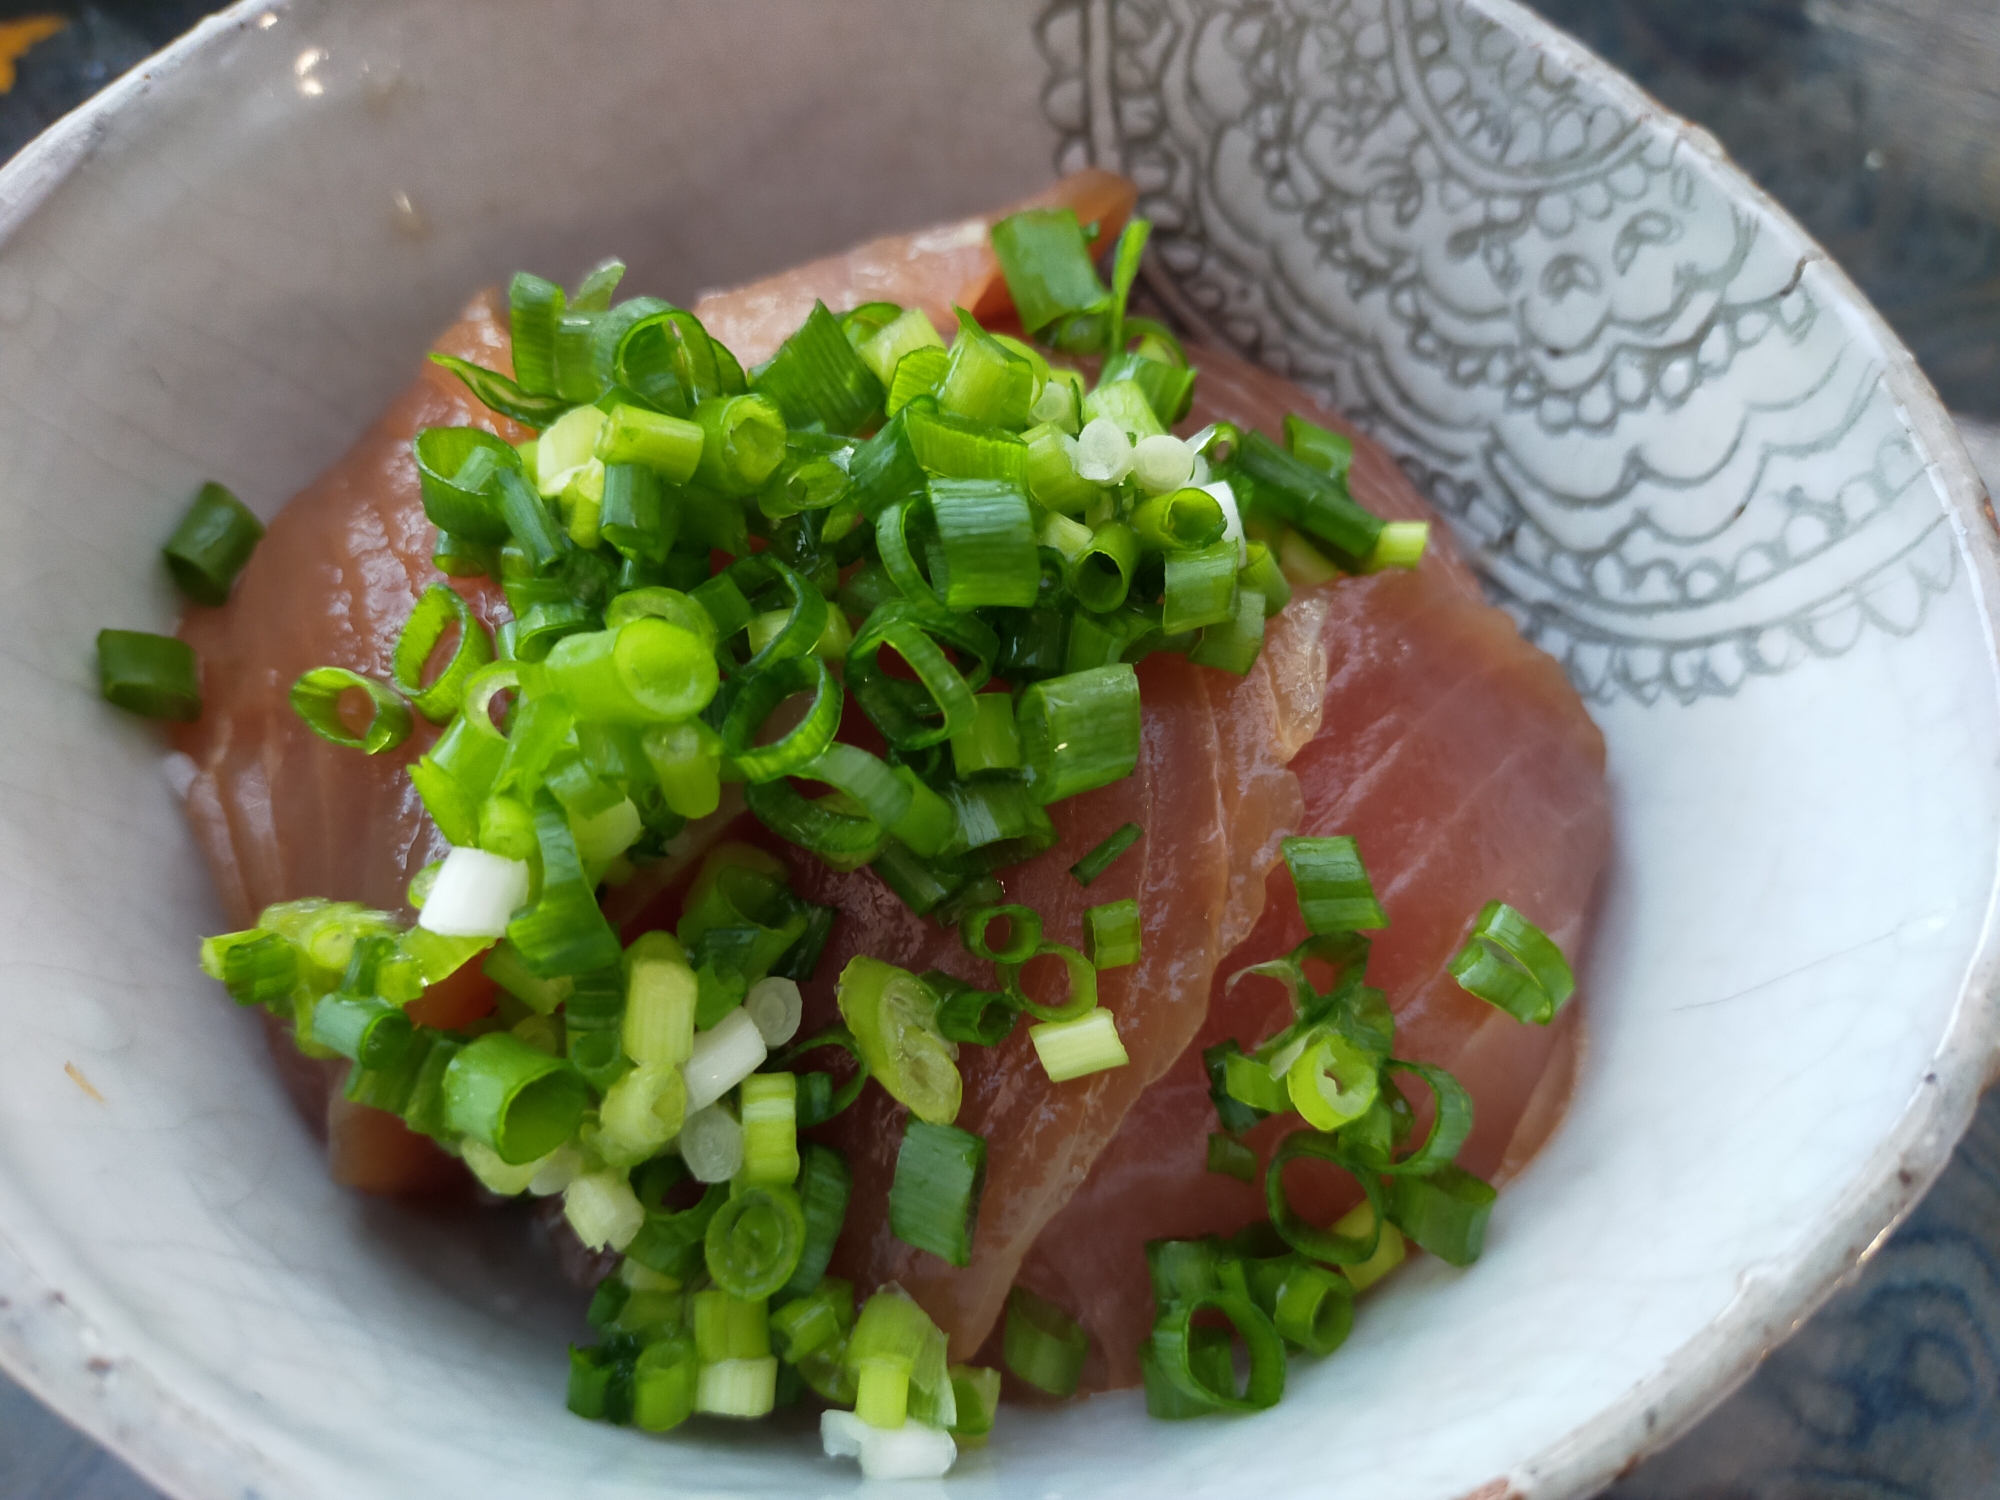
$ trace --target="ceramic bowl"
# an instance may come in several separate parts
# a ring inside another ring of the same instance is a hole
[[[564,276],[615,250],[639,287],[682,298],[864,237],[1001,202],[1085,161],[1130,171],[1160,229],[1150,287],[1186,320],[1323,390],[1393,447],[1476,554],[1496,598],[1568,669],[1608,735],[1618,834],[1602,925],[1586,976],[1590,1048],[1564,1129],[1499,1202],[1485,1259],[1468,1273],[1424,1262],[1371,1299],[1339,1358],[1295,1367],[1285,1405],[1251,1420],[1152,1424],[1132,1394],[1009,1419],[943,1488],[978,1497],[1361,1494],[1376,1500],[1582,1496],[1719,1399],[1858,1262],[1941,1168],[1995,1059],[1993,893],[2000,729],[1989,602],[1998,574],[1986,497],[1926,381],[1837,269],[1696,132],[1506,0],[1349,0],[1227,7],[1214,0],[756,0],[726,7],[684,0],[303,0],[238,5],[62,123],[0,173],[0,688],[9,740],[0,768],[0,1361],[58,1409],[185,1498],[846,1493],[859,1481],[797,1428],[775,1440],[710,1428],[660,1440],[576,1422],[561,1409],[573,1300],[493,1235],[334,1191],[245,1023],[193,969],[194,939],[220,922],[151,733],[96,700],[89,641],[102,624],[163,628],[174,612],[155,549],[193,483],[213,475],[269,511],[343,450],[469,292],[524,264]]]

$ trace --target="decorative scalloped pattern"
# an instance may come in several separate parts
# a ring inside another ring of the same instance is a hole
[[[1910,635],[1954,576],[1956,551],[1935,489],[1883,380],[1878,346],[1827,298],[1814,251],[1787,226],[1732,201],[1710,160],[1674,126],[1572,74],[1549,52],[1501,27],[1479,0],[1054,0],[1037,29],[1050,70],[1043,107],[1062,134],[1058,164],[1108,163],[1133,175],[1157,230],[1150,285],[1190,324],[1292,375],[1386,442],[1478,557],[1494,595],[1594,700],[1692,701],[1851,647],[1866,628]]]

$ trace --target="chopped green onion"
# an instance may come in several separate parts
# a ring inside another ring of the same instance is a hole
[[[1036,800],[1045,805],[1121,779],[1136,767],[1141,739],[1140,693],[1137,678],[1129,664],[1117,663],[1080,671],[1030,685],[1021,694],[1016,707],[1027,783]]]
[[[933,1353],[942,1361],[941,1333],[919,1305],[899,1289],[884,1289],[872,1295],[864,1306],[848,1342],[846,1361],[857,1374],[856,1414],[871,1426],[883,1428],[901,1427],[906,1417],[912,1385]]]
[[[1407,1255],[1404,1237],[1393,1222],[1380,1225],[1376,1252],[1367,1260],[1342,1266],[1338,1269],[1352,1284],[1357,1293],[1363,1291],[1401,1264]],[[1333,1226],[1334,1233],[1359,1237],[1372,1232],[1376,1219],[1376,1209],[1368,1203],[1359,1204]]]
[[[102,697],[116,706],[149,717],[191,722],[201,717],[198,661],[191,646],[174,637],[135,631],[101,630],[96,637]]]
[[[968,722],[950,735],[954,769],[960,778],[967,778],[985,771],[1016,770],[1022,765],[1020,743],[1011,695],[1004,693],[986,693],[973,698],[973,715]]]
[[[598,534],[626,559],[658,563],[668,558],[678,530],[679,510],[665,499],[658,476],[650,469],[636,463],[612,463],[605,467],[598,519]]]
[[[1406,1175],[1393,1178],[1386,1210],[1389,1219],[1421,1247],[1452,1266],[1471,1265],[1481,1253],[1488,1220],[1497,1195],[1490,1185],[1451,1163],[1423,1176]]]
[[[982,1446],[995,1423],[1001,1388],[1001,1375],[997,1369],[954,1364],[949,1370],[958,1420],[949,1430],[962,1448]]]
[[[1309,933],[1330,934],[1383,928],[1388,924],[1352,837],[1289,837],[1282,841],[1283,856],[1293,876],[1300,912]]]
[[[1028,1033],[1049,1080],[1059,1083],[1092,1073],[1126,1065],[1130,1061],[1109,1011],[1097,1007],[1076,1020],[1038,1023]]]
[[[569,1350],[570,1369],[565,1402],[569,1411],[588,1420],[622,1421],[630,1398],[620,1365],[604,1348],[572,1345]]]
[[[1152,1333],[1151,1347],[1164,1375],[1187,1396],[1222,1410],[1241,1412],[1268,1409],[1283,1396],[1286,1368],[1284,1342],[1269,1317],[1248,1298],[1228,1293],[1212,1293],[1164,1307]],[[1237,1391],[1232,1370],[1227,1381],[1214,1381],[1215,1370],[1205,1369],[1193,1356],[1199,1333],[1194,1317],[1205,1311],[1219,1313],[1233,1326],[1248,1350],[1250,1369],[1243,1391]]]
[[[981,907],[968,914],[961,925],[961,940],[967,951],[976,957],[1005,964],[1023,964],[1036,955],[1041,942],[1042,923],[1038,913],[1026,906],[1014,904]],[[1003,947],[991,947],[989,929],[994,922],[1007,922],[1007,937]]]
[[[1419,565],[1427,546],[1429,533],[1429,522],[1392,521],[1384,524],[1374,549],[1368,557],[1364,571],[1374,572],[1392,568],[1413,569]]]
[[[1169,1378],[1149,1336],[1139,1350],[1146,1413],[1157,1420],[1182,1420],[1214,1414],[1219,1408],[1209,1399],[1191,1396]],[[1188,1343],[1189,1364],[1201,1388],[1234,1389],[1235,1369],[1226,1331],[1202,1325],[1191,1328]]]
[[[1103,874],[1118,858],[1140,839],[1144,830],[1137,823],[1126,823],[1109,835],[1085,856],[1070,867],[1070,872],[1080,885],[1087,887]]]
[[[1097,970],[1122,967],[1135,963],[1141,953],[1142,930],[1137,901],[1129,898],[1085,909],[1084,916],[1086,928],[1086,951]]]
[[[800,1148],[801,1162],[795,1190],[805,1215],[806,1233],[800,1257],[783,1291],[792,1295],[801,1295],[821,1284],[844,1222],[852,1190],[852,1174],[844,1155],[836,1149],[812,1142]],[[858,1077],[865,1082],[865,1072]]]
[[[641,1064],[624,1073],[605,1092],[599,1108],[598,1154],[612,1165],[634,1166],[656,1155],[680,1131],[687,1113],[686,1083],[679,1068],[660,1064]]]
[[[552,396],[556,392],[554,358],[555,326],[565,310],[565,294],[560,287],[540,277],[524,272],[515,274],[509,289],[512,352],[517,380],[525,391]]]
[[[294,945],[280,934],[260,927],[203,939],[200,950],[200,964],[204,973],[223,984],[238,1005],[266,1004],[289,996],[298,981],[301,957]]]
[[[1313,1032],[1311,1041],[1285,1071],[1285,1085],[1291,1104],[1315,1130],[1332,1131],[1364,1115],[1377,1096],[1379,1077],[1375,1059],[1329,1027]]]
[[[1283,1077],[1276,1076],[1265,1062],[1232,1049],[1234,1044],[1224,1044],[1232,1048],[1221,1055],[1221,1068],[1226,1093],[1233,1099],[1262,1115],[1283,1112],[1291,1106]]]
[[[952,349],[946,376],[938,392],[940,410],[977,422],[1014,430],[1026,426],[1037,389],[1037,379],[1031,363],[1013,354],[961,309],[958,313],[960,329]]]
[[[762,486],[784,457],[786,445],[785,420],[778,407],[762,394],[704,399],[694,409],[694,419],[703,431],[704,441],[693,481],[726,497],[749,496]]]
[[[935,998],[915,975],[869,957],[858,956],[849,961],[838,982],[837,1002],[866,1066],[889,1093],[922,1120],[939,1125],[950,1124],[959,1111],[963,1082],[953,1059],[953,1049],[936,1030]]]
[[[1204,627],[1198,640],[1187,654],[1191,663],[1229,671],[1241,676],[1248,673],[1261,653],[1268,610],[1265,595],[1240,584],[1241,573],[1231,618]]]
[[[566,1221],[586,1248],[596,1251],[625,1249],[643,1226],[645,1214],[622,1171],[607,1169],[578,1175],[563,1189],[563,1210]]]
[[[392,684],[419,713],[434,723],[445,723],[458,709],[467,679],[479,668],[493,661],[491,641],[462,596],[446,585],[435,584],[424,591],[400,633],[392,655]],[[444,668],[428,685],[422,681],[425,667],[453,624],[459,628],[459,637]]]
[[[622,403],[610,408],[595,440],[595,456],[607,465],[641,464],[674,485],[686,484],[694,477],[703,450],[704,429],[692,421]]]
[[[1059,1307],[1018,1284],[1009,1293],[1003,1336],[1003,1360],[1008,1370],[1025,1383],[1049,1395],[1064,1399],[1076,1393],[1089,1343],[1088,1334]]]
[[[643,724],[686,719],[699,712],[713,698],[719,681],[714,656],[701,635],[653,615],[632,619],[616,629],[568,635],[553,645],[545,664],[549,686],[563,694],[580,719],[598,723]]]
[[[1245,548],[1246,560],[1238,575],[1239,591],[1260,593],[1266,619],[1278,614],[1290,602],[1291,588],[1272,550],[1264,542],[1247,542]]]
[[[770,1356],[758,1359],[737,1359],[699,1366],[695,1411],[711,1415],[747,1419],[763,1417],[774,1409],[779,1365],[775,1358]]]
[[[1086,421],[1085,435],[1100,420],[1115,427],[1131,442],[1166,433],[1166,429],[1153,407],[1145,391],[1137,382],[1120,380],[1109,384],[1099,383],[1084,400],[1082,413]],[[1134,458],[1128,448],[1122,459],[1128,474]],[[1087,478],[1097,477],[1081,465],[1079,471]]]
[[[1197,372],[1184,365],[1168,363],[1135,350],[1106,359],[1099,376],[1099,385],[1129,384],[1139,392],[1161,426],[1170,427],[1186,415],[1191,405]],[[1145,488],[1158,489],[1167,486],[1146,484]]]
[[[984,1137],[947,1125],[935,1125],[914,1117],[906,1123],[888,1201],[891,1232],[905,1243],[962,1267],[969,1265],[986,1168],[987,1148]]]
[[[903,356],[893,372],[884,406],[886,414],[893,417],[913,400],[922,396],[934,396],[943,382],[950,365],[950,355],[940,342],[939,346],[915,348]]]
[[[1257,1154],[1235,1136],[1224,1133],[1210,1133],[1208,1137],[1207,1156],[1207,1170],[1212,1173],[1230,1176],[1247,1183],[1255,1184],[1261,1169]]]
[[[332,1052],[351,1059],[367,1070],[392,1067],[412,1045],[413,1027],[400,1008],[380,998],[336,994],[320,998],[311,1013],[311,1040]]]
[[[1002,960],[1001,972],[1010,998],[1018,1007],[1045,1022],[1071,1022],[1083,1017],[1097,1005],[1097,971],[1088,959],[1073,948],[1059,943],[1038,941],[1023,960]],[[1068,986],[1068,999],[1057,1005],[1042,1004],[1027,994],[1020,981],[1026,962],[1041,958],[1055,958],[1063,964]],[[1021,910],[1034,920],[1034,930],[1039,938],[1040,922],[1027,908],[997,908],[1002,915]],[[1024,922],[1023,918],[1013,918],[1018,933]],[[1018,948],[1018,944],[1010,943],[1010,951]]]
[[[595,900],[594,883],[586,878],[564,810],[547,790],[536,793],[532,809],[542,868],[542,888],[538,902],[508,923],[507,936],[532,973],[542,978],[586,974],[618,966],[623,950]]]
[[[1497,900],[1486,903],[1476,917],[1466,943],[1448,964],[1448,971],[1461,988],[1524,1022],[1546,1026],[1574,992],[1574,976],[1558,945],[1516,909]]]
[[[626,1002],[621,1027],[621,1048],[635,1063],[677,1067],[686,1062],[693,1046],[696,979],[677,940],[665,932],[648,932],[636,940],[625,952]]]
[[[1108,358],[1115,358],[1124,352],[1126,342],[1125,327],[1126,307],[1152,227],[1151,221],[1135,216],[1125,224],[1114,252],[1108,325],[1109,329],[1105,347]]]
[[[790,1185],[801,1170],[797,1138],[797,1078],[789,1072],[754,1074],[743,1079],[740,1088],[741,1121],[744,1133],[745,1161],[740,1181],[755,1186]]]
[[[1235,613],[1237,550],[1233,542],[1224,541],[1201,549],[1168,552],[1165,556],[1165,585],[1161,629],[1168,635],[1233,620]]]
[[[937,1013],[938,1029],[948,1041],[996,1047],[1012,1030],[1021,1011],[1011,997],[1003,993],[978,990],[941,971],[928,971],[923,977],[925,984],[940,997]]]
[[[1016,484],[994,479],[935,479],[930,482],[928,494],[938,542],[933,578],[937,594],[947,608],[957,613],[984,606],[1026,607],[1037,602],[1040,576],[1032,518],[1026,496]]]
[[[754,1359],[770,1356],[768,1309],[763,1299],[742,1299],[719,1287],[695,1292],[691,1299],[693,1332],[698,1359],[705,1365],[731,1360]]]
[[[774,1309],[770,1316],[770,1330],[776,1337],[776,1352],[787,1362],[796,1364],[807,1356],[836,1345],[850,1333],[855,1321],[854,1284],[840,1278],[823,1278],[809,1294],[796,1297]]]
[[[860,342],[855,350],[885,388],[892,387],[903,361],[916,352],[927,351],[946,357],[937,362],[941,371],[948,357],[944,340],[921,308],[912,307],[903,310]]]
[[[466,427],[435,427],[422,430],[412,443],[425,514],[439,529],[465,541],[490,545],[508,541],[511,534],[494,488],[499,473],[520,471],[520,455],[501,439],[481,429]]]
[[[1038,334],[1059,320],[1103,310],[1111,300],[1093,265],[1089,246],[1074,208],[1028,209],[997,222],[991,230],[991,243],[1022,325],[1030,334]]]
[[[1388,1175],[1428,1175],[1451,1163],[1471,1132],[1474,1110],[1472,1098],[1463,1085],[1448,1071],[1430,1064],[1393,1059],[1385,1065],[1385,1071],[1414,1073],[1431,1089],[1435,1102],[1433,1123],[1423,1144],[1401,1160],[1378,1168]]]
[[[530,576],[541,577],[553,570],[563,559],[570,545],[544,500],[517,470],[502,468],[496,472],[493,482],[497,487],[498,507],[512,541],[520,550]]]
[[[1277,1288],[1271,1315],[1279,1335],[1313,1355],[1324,1356],[1336,1351],[1352,1330],[1354,1287],[1345,1277],[1301,1259],[1294,1263]]]
[[[1129,592],[1138,560],[1138,544],[1132,530],[1121,522],[1109,521],[1093,530],[1089,540],[1071,562],[1072,589],[1078,601],[1085,609],[1098,613],[1110,613],[1123,604]]]
[[[443,1082],[443,1117],[451,1130],[487,1146],[507,1164],[521,1164],[543,1157],[571,1138],[589,1101],[584,1081],[575,1069],[528,1046],[507,1033],[490,1033],[465,1046],[449,1063]]]
[[[1133,512],[1132,527],[1140,542],[1152,550],[1185,551],[1207,548],[1223,540],[1228,522],[1219,500],[1202,489],[1180,488],[1169,493],[1156,495],[1143,503]]]
[[[512,379],[461,358],[434,351],[427,356],[431,362],[454,373],[474,396],[491,410],[531,428],[540,429],[548,427],[569,409],[570,403],[560,397],[529,392]]]
[[[328,666],[302,673],[290,690],[290,702],[295,712],[318,735],[336,745],[360,749],[371,755],[400,745],[413,729],[409,706],[390,686],[344,668]],[[355,689],[364,693],[370,705],[370,718],[360,734],[349,730],[340,711],[343,697]]]
[[[932,477],[987,481],[1021,490],[1025,488],[1027,448],[1020,436],[988,424],[930,409],[930,403],[921,401],[908,406],[900,414],[911,455]]]
[[[877,607],[861,628],[847,654],[847,681],[856,698],[893,747],[907,751],[935,746],[968,727],[978,711],[973,694],[988,676],[999,645],[991,630],[976,618],[939,616],[931,606],[892,600]],[[916,683],[887,676],[877,663],[884,647],[895,651],[915,675]],[[943,644],[976,661],[970,680],[945,655]]]
[[[840,683],[821,657],[801,656],[782,660],[748,678],[727,711],[721,730],[724,752],[748,782],[766,782],[781,776],[805,774],[805,768],[830,746],[839,723],[842,695]],[[791,730],[769,745],[754,745],[754,736],[777,707],[793,695],[808,691],[814,695],[808,712]]]
[[[1383,1188],[1376,1174],[1348,1160],[1334,1137],[1304,1129],[1287,1136],[1272,1155],[1265,1170],[1265,1195],[1272,1225],[1288,1244],[1312,1260],[1337,1266],[1367,1262],[1378,1250]],[[1306,1221],[1293,1209],[1283,1183],[1283,1170],[1290,1161],[1306,1156],[1334,1163],[1351,1173],[1360,1183],[1376,1215],[1364,1232],[1348,1233],[1316,1227]],[[1397,1178],[1398,1183],[1429,1181],[1422,1177]]]
[[[672,1333],[645,1346],[634,1364],[632,1392],[632,1424],[648,1432],[666,1432],[678,1426],[696,1409],[699,1367],[693,1340],[682,1334]]]
[[[816,301],[809,316],[756,375],[756,389],[776,402],[789,425],[840,433],[852,433],[864,427],[883,402],[883,382],[856,350],[823,302]]]
[[[1313,423],[1292,412],[1285,416],[1283,427],[1286,449],[1294,456],[1336,480],[1344,479],[1351,466],[1354,448],[1351,438]]]
[[[211,481],[199,488],[187,512],[163,548],[166,563],[182,593],[196,602],[217,607],[227,601],[232,584],[265,532],[255,515],[225,486]]]
[[[788,1185],[768,1184],[735,1188],[709,1223],[704,1238],[706,1267],[717,1286],[734,1298],[758,1303],[781,1290],[792,1277],[806,1244],[806,1220],[798,1197]]]
[[[1344,481],[1332,478],[1281,448],[1254,430],[1244,435],[1234,461],[1254,484],[1257,503],[1285,521],[1332,547],[1342,557],[1357,567],[1373,554],[1384,523],[1349,498]]]
[[[641,743],[646,759],[652,769],[668,809],[685,818],[700,818],[715,812],[720,803],[723,750],[721,737],[699,719],[677,724],[656,725],[647,729]]]

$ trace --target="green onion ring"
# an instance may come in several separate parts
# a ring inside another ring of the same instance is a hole
[[[1167,1305],[1152,1333],[1152,1348],[1165,1374],[1182,1393],[1226,1411],[1245,1412],[1269,1409],[1283,1397],[1286,1369],[1285,1345],[1271,1319],[1247,1297],[1218,1292]],[[1204,1383],[1196,1374],[1190,1358],[1196,1335],[1195,1316],[1203,1310],[1218,1312],[1230,1322],[1248,1347],[1251,1368],[1244,1392],[1239,1396],[1233,1388],[1219,1390]]]
[[[899,750],[918,750],[941,744],[970,725],[977,712],[974,695],[989,679],[999,648],[997,635],[977,617],[942,615],[933,608],[892,600],[875,608],[847,652],[847,680],[856,697],[889,742]],[[916,683],[889,677],[877,664],[883,647],[894,648],[916,675]],[[946,658],[939,640],[976,660],[970,677],[963,674]],[[928,701],[916,707],[920,689]]]
[[[1057,957],[1065,964],[1070,982],[1070,998],[1060,1006],[1042,1005],[1026,994],[1018,981],[1025,963],[1002,963],[999,970],[1007,997],[1039,1021],[1058,1022],[1077,1020],[1096,1007],[1098,1001],[1097,970],[1082,953],[1064,944],[1045,941],[1037,944],[1030,958]]]
[[[709,1222],[704,1235],[705,1262],[710,1276],[722,1290],[741,1301],[760,1302],[782,1289],[789,1280],[805,1248],[807,1228],[802,1204],[789,1186],[763,1185],[734,1190]]]
[[[1447,1070],[1430,1064],[1391,1058],[1384,1066],[1384,1072],[1407,1072],[1417,1075],[1432,1090],[1436,1103],[1435,1118],[1424,1143],[1406,1157],[1378,1169],[1386,1175],[1428,1175],[1453,1161],[1473,1127],[1474,1103],[1465,1087]]]
[[[706,641],[711,651],[717,643],[717,628],[713,615],[682,591],[662,586],[648,586],[629,590],[616,594],[606,609],[604,619],[605,629],[615,629],[641,616],[656,616],[690,631]]]
[[[826,629],[829,605],[817,589],[792,568],[765,553],[739,560],[728,570],[741,588],[746,583],[752,588],[772,581],[782,585],[792,601],[787,619],[774,636],[743,665],[742,671],[755,673],[778,662],[802,657],[809,653]]]
[[[887,831],[870,815],[839,812],[821,800],[809,799],[798,792],[784,776],[746,786],[743,791],[746,806],[771,832],[843,869],[871,860],[887,839]]]
[[[1288,1244],[1313,1260],[1336,1265],[1363,1264],[1375,1254],[1385,1216],[1384,1191],[1378,1174],[1350,1160],[1333,1136],[1305,1128],[1287,1136],[1272,1155],[1264,1173],[1265,1196],[1271,1224]],[[1285,1164],[1303,1156],[1333,1162],[1358,1180],[1374,1213],[1373,1226],[1365,1236],[1343,1235],[1308,1223],[1294,1210],[1282,1184]]]
[[[344,668],[330,666],[313,669],[299,676],[290,691],[290,702],[296,713],[314,732],[334,744],[374,754],[399,746],[409,735],[414,725],[409,705],[388,685]],[[370,721],[362,735],[351,734],[339,716],[340,697],[353,688],[365,692],[373,706]]]
[[[1042,923],[1039,914],[1023,904],[1000,904],[981,907],[969,913],[961,924],[961,940],[967,951],[979,958],[1004,964],[1021,965],[1037,954],[1041,945]],[[988,944],[987,935],[991,922],[1004,919],[1011,925],[1006,946],[996,950]]]
[[[746,679],[727,711],[721,729],[724,751],[749,782],[763,782],[787,775],[798,775],[831,744],[839,724],[843,694],[840,683],[823,659],[811,655],[788,658]],[[787,699],[806,690],[813,693],[813,705],[803,720],[774,744],[754,746],[754,735],[774,710]]]
[[[462,596],[445,584],[435,584],[425,590],[401,631],[392,654],[391,684],[426,718],[434,723],[445,723],[459,707],[466,681],[481,667],[492,661],[492,645],[485,631]],[[421,677],[426,663],[454,620],[460,627],[460,639],[447,664],[433,682],[425,686]]]
[[[514,660],[492,663],[473,672],[462,685],[461,714],[474,731],[504,743],[508,738],[507,734],[494,725],[491,715],[491,700],[501,692],[520,689],[522,680],[522,664]]]

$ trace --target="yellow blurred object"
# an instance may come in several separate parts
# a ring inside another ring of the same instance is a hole
[[[16,81],[16,62],[34,45],[66,28],[68,19],[55,15],[36,15],[0,23],[0,95],[11,91]]]

